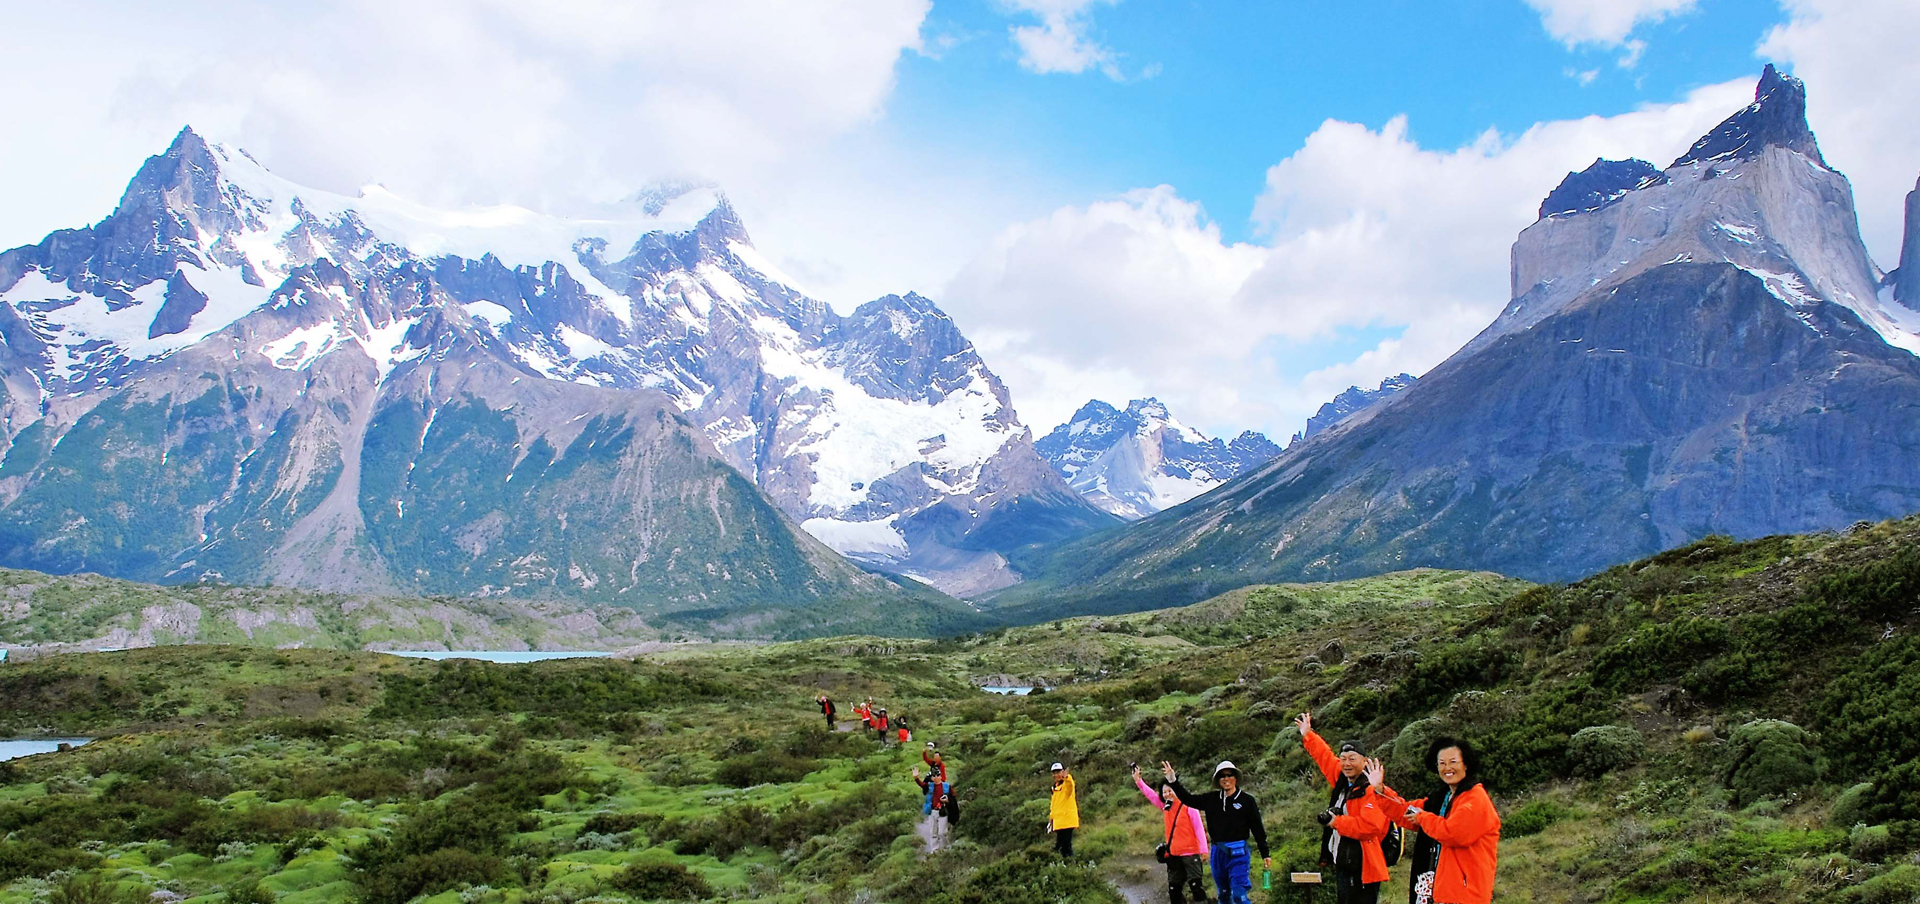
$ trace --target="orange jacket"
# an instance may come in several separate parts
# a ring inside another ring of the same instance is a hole
[[[1389,880],[1389,872],[1380,843],[1387,836],[1392,819],[1386,800],[1369,787],[1358,796],[1348,798],[1344,814],[1335,816],[1331,823],[1333,830],[1360,843],[1362,855],[1361,882],[1366,883],[1383,882]],[[1317,733],[1309,731],[1303,737],[1304,747],[1331,786],[1341,779],[1339,757]]]
[[[1395,807],[1393,820],[1405,827],[1418,829],[1442,845],[1434,881],[1434,901],[1438,904],[1490,904],[1497,866],[1497,852],[1501,821],[1484,786],[1476,784],[1471,789],[1457,793],[1446,817],[1434,812],[1424,812],[1416,823],[1404,820],[1403,807]],[[1404,803],[1426,809],[1427,798]],[[1385,796],[1393,796],[1389,789]]]
[[[1136,778],[1136,785],[1149,802],[1163,813],[1163,838],[1169,845],[1169,853],[1174,856],[1205,855],[1210,851],[1202,814],[1181,802],[1176,797],[1168,807],[1167,802],[1142,779]]]

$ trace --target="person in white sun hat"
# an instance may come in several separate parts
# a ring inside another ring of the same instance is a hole
[[[1191,793],[1180,783],[1172,764],[1162,761],[1163,774],[1180,800],[1188,806],[1203,813],[1211,841],[1210,863],[1220,902],[1224,904],[1251,904],[1250,840],[1257,846],[1265,868],[1271,870],[1271,859],[1264,826],[1257,801],[1240,789],[1240,772],[1231,761],[1221,761],[1212,774],[1217,792],[1201,795]]]
[[[1055,762],[1050,768],[1053,783],[1050,804],[1050,817],[1047,830],[1054,834],[1056,850],[1064,859],[1071,860],[1073,856],[1073,836],[1080,823],[1077,806],[1077,797],[1075,783],[1069,769],[1063,763]]]

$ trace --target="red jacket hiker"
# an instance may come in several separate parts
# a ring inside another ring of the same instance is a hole
[[[1388,881],[1389,873],[1380,843],[1388,835],[1392,818],[1387,800],[1369,785],[1359,795],[1348,798],[1342,814],[1334,816],[1330,824],[1333,831],[1358,842],[1361,848],[1361,881],[1368,884]],[[1342,780],[1339,757],[1317,733],[1309,730],[1302,733],[1304,747],[1331,786]]]
[[[930,773],[937,775],[937,779],[942,782],[947,782],[947,770],[943,757],[937,757],[931,748],[932,742],[929,742],[928,748],[922,750],[923,761],[930,767]]]
[[[1418,829],[1442,845],[1434,880],[1434,901],[1438,904],[1490,904],[1497,867],[1497,850],[1501,826],[1501,820],[1484,786],[1477,783],[1465,791],[1456,791],[1449,807],[1438,801],[1431,806],[1446,808],[1446,816],[1428,809],[1430,798],[1401,802],[1388,788],[1381,797],[1392,800],[1392,819],[1404,827]],[[1404,804],[1425,810],[1416,823],[1404,818]]]

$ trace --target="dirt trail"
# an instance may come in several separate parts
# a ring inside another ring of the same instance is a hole
[[[916,832],[922,843],[922,857],[946,849],[950,842],[951,828],[949,827],[945,833],[940,833],[939,816],[928,813],[917,825]]]
[[[1159,904],[1169,899],[1165,883],[1165,867],[1149,856],[1128,855],[1109,860],[1109,867],[1113,872],[1109,882],[1128,904]]]

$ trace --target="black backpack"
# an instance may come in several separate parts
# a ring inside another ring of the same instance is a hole
[[[1404,844],[1404,836],[1402,828],[1396,824],[1391,824],[1386,836],[1381,840],[1381,849],[1386,865],[1391,867],[1397,865],[1402,855]]]
[[[950,826],[958,824],[960,812],[959,798],[950,785],[942,811]]]

